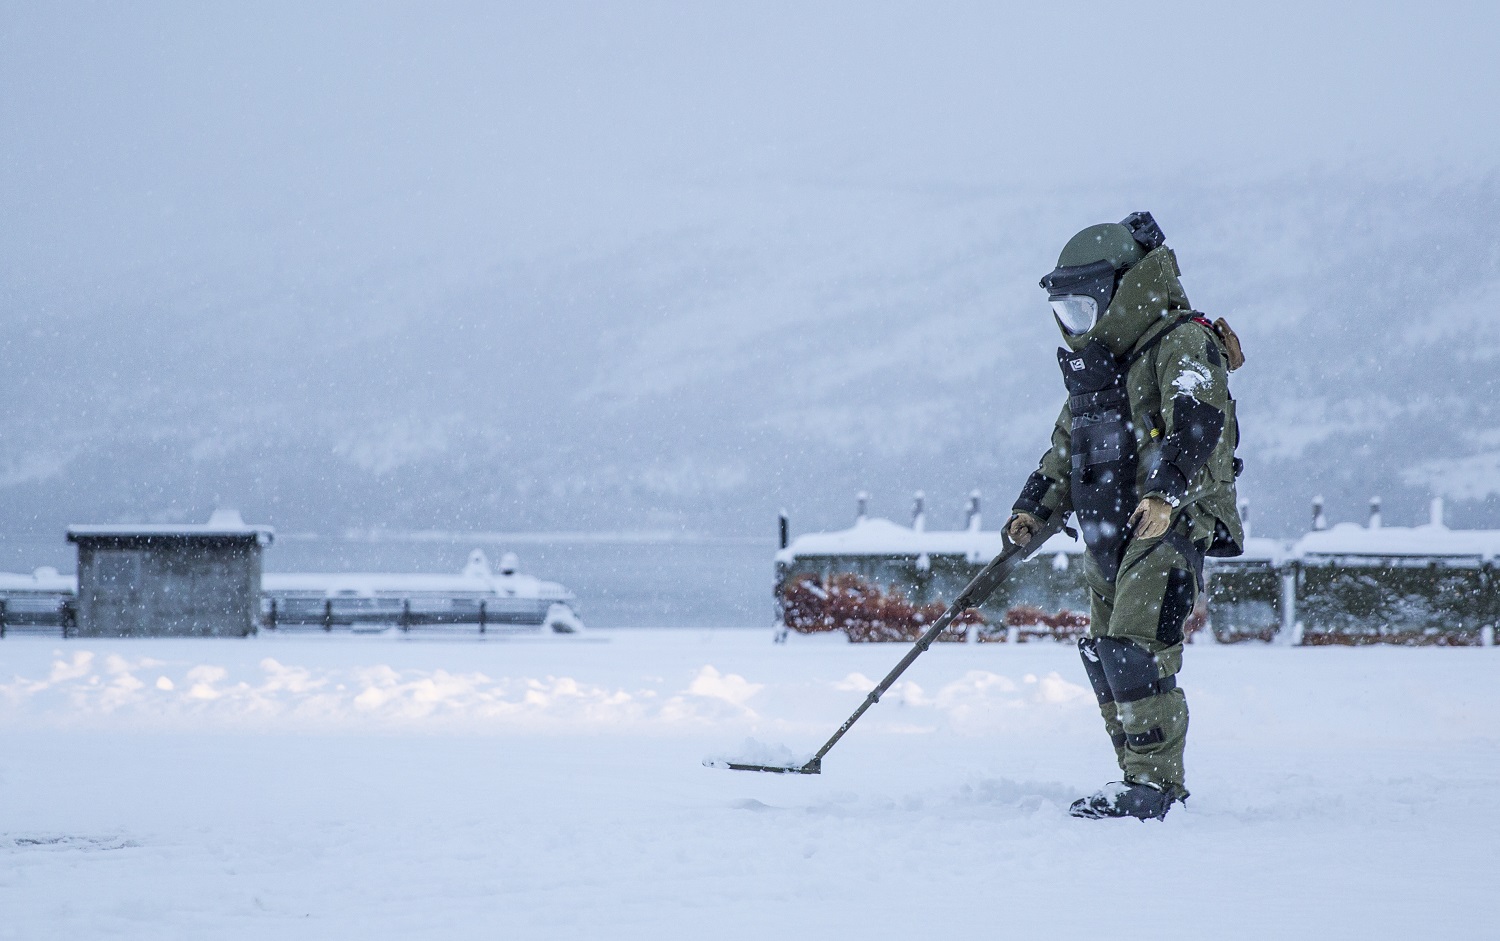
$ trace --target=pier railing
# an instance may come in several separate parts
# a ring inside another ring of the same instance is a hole
[[[403,631],[439,628],[469,628],[482,633],[520,629],[532,630],[543,624],[554,600],[526,598],[440,598],[434,599],[391,597],[273,597],[263,600],[262,625],[267,630],[321,630],[325,632],[340,630],[382,630],[393,626]]]
[[[44,595],[35,597],[15,596],[0,599],[0,640],[9,635],[34,634],[59,634],[64,638],[70,637],[76,628],[76,607],[72,598],[64,596]]]
[[[394,628],[404,631],[472,631],[481,634],[522,630],[532,632],[544,624],[554,600],[525,598],[435,599],[413,598],[268,598],[263,599],[260,629],[272,631],[374,632]],[[23,635],[77,636],[76,603],[71,596],[16,594],[0,598],[0,638]]]

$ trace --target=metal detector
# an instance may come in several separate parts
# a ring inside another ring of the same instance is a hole
[[[868,695],[855,711],[807,762],[799,766],[762,765],[722,760],[704,762],[709,766],[734,770],[799,774],[820,774],[823,758],[869,708],[880,700],[882,696],[915,660],[928,649],[940,634],[961,613],[984,603],[1020,564],[1054,535],[1063,529],[1063,514],[1054,513],[1052,522],[1043,524],[1043,528],[1024,546],[1014,543],[1005,529],[1001,530],[1003,550],[976,575],[958,597],[923,634],[901,660]]]

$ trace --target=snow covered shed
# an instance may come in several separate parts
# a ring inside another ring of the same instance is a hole
[[[781,623],[800,634],[841,630],[853,640],[913,640],[1003,547],[1001,532],[981,530],[976,501],[972,499],[967,529],[929,532],[919,503],[911,527],[861,514],[852,527],[841,531],[805,534],[789,541],[776,555],[776,595]],[[964,627],[941,639],[960,640],[970,629],[977,640],[996,640],[1032,633],[1073,633],[1086,623],[1087,593],[1076,557],[1084,550],[1081,541],[1059,533],[1021,566]]]
[[[165,525],[71,526],[66,539],[78,547],[76,635],[88,637],[146,636],[246,636],[256,631],[260,605],[263,549],[275,536],[269,527],[247,525],[236,511],[216,511],[207,524]]]
[[[1295,541],[1248,537],[1242,556],[1205,560],[1206,598],[1186,627],[1190,637],[1207,625],[1217,641],[1272,640],[1293,644],[1357,644],[1489,645],[1500,622],[1500,598],[1494,571],[1500,555],[1500,530],[1450,530],[1443,521],[1441,501],[1433,501],[1429,523],[1410,527],[1382,526],[1378,499],[1372,502],[1369,525],[1341,524],[1329,528],[1319,502],[1315,510],[1314,529]],[[927,533],[919,504],[911,527],[865,516],[863,498],[859,517],[851,529],[787,539],[783,520],[783,546],[776,558],[778,607],[783,627],[803,634],[837,630],[859,640],[907,640],[915,637],[1002,546],[999,532],[980,531],[976,503],[967,530]],[[1083,545],[1060,534],[1020,568],[965,628],[977,640],[1071,637],[1087,627],[1088,595],[1077,563]],[[955,630],[946,640],[962,639],[965,631]]]
[[[1291,549],[1296,586],[1291,619],[1298,623],[1300,644],[1393,642],[1410,643],[1475,644],[1500,620],[1500,599],[1494,589],[1495,560],[1500,554],[1500,530],[1450,530],[1443,521],[1441,501],[1434,500],[1429,523],[1412,527],[1382,526],[1378,500],[1372,501],[1371,520],[1365,527],[1348,522],[1306,533]]]
[[[1211,557],[1205,560],[1206,613],[1215,638],[1223,643],[1250,639],[1270,641],[1284,628],[1286,615],[1290,610],[1290,585],[1286,583],[1282,567],[1287,557],[1287,545],[1280,540],[1258,537],[1247,537],[1243,555],[1226,558]]]

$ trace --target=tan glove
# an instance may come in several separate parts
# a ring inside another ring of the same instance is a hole
[[[1043,527],[1041,521],[1031,514],[1024,512],[1017,512],[1008,523],[1006,532],[1012,542],[1023,547],[1029,544],[1035,534],[1041,531]]]
[[[1133,533],[1133,538],[1144,539],[1153,539],[1162,536],[1167,530],[1170,524],[1172,508],[1165,500],[1155,496],[1147,496],[1141,500],[1129,519],[1128,523]]]

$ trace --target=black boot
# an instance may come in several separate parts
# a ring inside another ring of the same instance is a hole
[[[1068,810],[1073,817],[1092,819],[1132,817],[1142,820],[1151,819],[1164,819],[1173,802],[1186,795],[1175,790],[1167,791],[1151,785],[1122,782],[1111,782],[1092,795],[1073,802]]]

